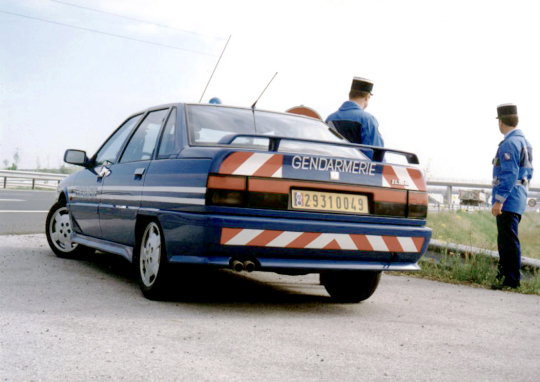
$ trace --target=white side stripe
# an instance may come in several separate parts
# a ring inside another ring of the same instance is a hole
[[[206,187],[156,187],[134,186],[103,186],[103,191],[118,191],[131,192],[129,191],[138,192],[144,191],[147,192],[167,192],[190,193],[206,193]]]
[[[154,202],[169,203],[186,204],[201,205],[205,205],[205,199],[191,198],[159,197],[161,196],[146,196],[118,195],[102,195],[101,198],[102,200],[123,201],[141,201]]]
[[[206,187],[156,187],[134,186],[103,186],[100,190],[107,191],[132,192],[140,192],[144,191],[149,192],[166,192],[189,193],[199,193],[203,194],[206,193]],[[69,191],[77,190],[77,186],[72,186],[68,187]]]
[[[179,198],[169,197],[147,196],[143,196],[142,201],[156,202],[169,203],[190,204],[199,205],[205,205],[205,199],[189,198]]]

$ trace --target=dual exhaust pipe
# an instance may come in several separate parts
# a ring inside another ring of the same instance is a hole
[[[231,264],[233,270],[237,272],[240,272],[244,270],[248,272],[253,272],[256,268],[256,264],[253,262],[249,260],[242,262],[238,260],[233,260]]]

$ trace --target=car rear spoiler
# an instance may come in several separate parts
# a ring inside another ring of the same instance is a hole
[[[276,152],[278,151],[281,140],[295,141],[300,142],[312,143],[354,148],[364,151],[370,151],[373,153],[372,158],[375,161],[382,162],[386,153],[390,153],[404,156],[407,160],[409,164],[419,164],[419,160],[416,154],[402,151],[373,146],[350,143],[333,142],[307,139],[288,137],[263,135],[259,134],[230,134],[232,135],[227,135],[221,138],[218,144],[229,145],[234,142],[238,138],[263,138],[269,140],[269,146],[268,150]]]

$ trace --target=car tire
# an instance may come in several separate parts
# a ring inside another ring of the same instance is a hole
[[[381,275],[381,271],[337,271],[335,272],[326,272],[320,274],[320,282],[325,288],[333,300],[344,303],[357,303],[368,299],[376,290],[380,280]]]
[[[92,254],[96,251],[91,248],[72,242],[72,233],[73,233],[68,209],[64,200],[60,200],[52,206],[48,213],[45,226],[46,236],[50,247],[58,258],[76,258]]]
[[[162,229],[157,221],[151,220],[145,223],[142,235],[135,248],[133,259],[133,264],[135,268],[139,285],[142,292],[145,297],[151,300],[161,300],[165,296],[168,277],[168,265],[164,237]]]

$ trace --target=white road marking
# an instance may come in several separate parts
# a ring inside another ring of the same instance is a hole
[[[0,201],[6,201],[10,202],[9,201],[19,202],[23,202],[26,200],[14,199],[0,199]]]
[[[42,211],[38,210],[34,211],[26,211],[8,210],[0,210],[0,213],[47,213],[50,211]]]

